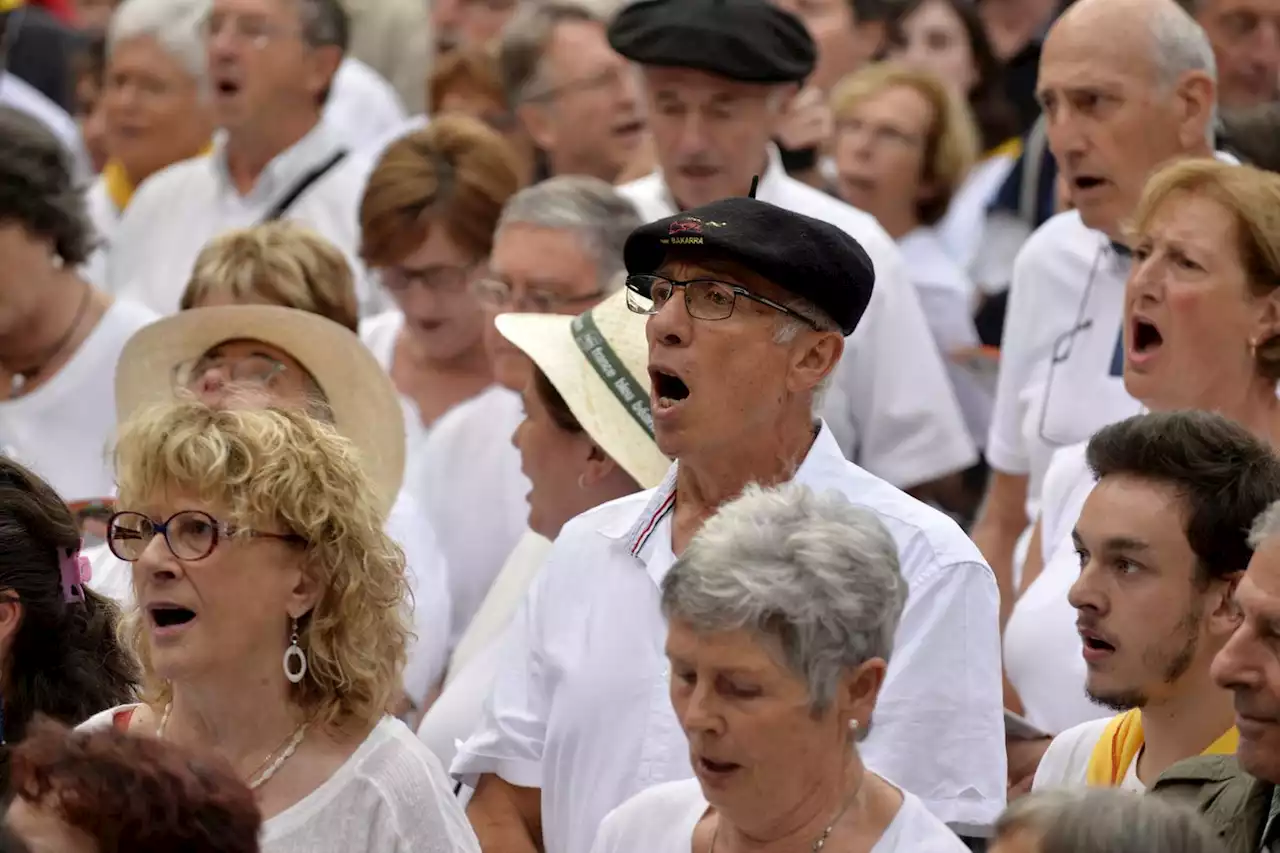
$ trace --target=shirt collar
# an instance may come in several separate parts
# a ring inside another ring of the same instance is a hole
[[[661,522],[674,508],[677,496],[676,486],[679,462],[675,462],[671,467],[660,485],[651,492],[642,510],[633,518],[623,518],[601,527],[600,532],[608,538],[626,543],[630,554],[637,557]],[[829,427],[823,422],[819,422],[819,432],[792,480],[803,485],[814,480],[823,471],[837,465],[843,466],[847,463]]]
[[[1276,836],[1280,836],[1280,785],[1273,790],[1268,814],[1261,837],[1261,845],[1263,850],[1267,850],[1269,844],[1274,841]]]
[[[302,138],[270,160],[247,197],[264,202],[280,195],[323,162],[337,153],[342,146],[341,141],[323,118]],[[226,131],[218,131],[214,139],[211,159],[216,177],[223,191],[238,194],[230,178],[226,163]]]

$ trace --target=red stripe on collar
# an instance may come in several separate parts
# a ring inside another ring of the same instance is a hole
[[[630,552],[633,557],[638,557],[640,551],[659,522],[674,506],[676,495],[674,490],[661,505],[641,532],[631,547]]]

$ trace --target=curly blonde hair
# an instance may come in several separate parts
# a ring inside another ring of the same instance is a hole
[[[114,454],[121,507],[137,506],[171,489],[227,509],[231,523],[244,529],[280,529],[306,540],[306,570],[322,591],[314,608],[299,624],[299,642],[308,656],[308,676],[292,689],[294,699],[318,726],[370,725],[383,716],[400,689],[408,636],[408,590],[403,552],[385,533],[373,497],[374,490],[350,441],[302,411],[278,409],[238,410],[212,409],[199,402],[177,401],[142,410],[122,426]],[[159,706],[169,702],[172,688],[154,675],[143,621],[136,610],[125,623],[125,638],[143,664],[145,699]]]

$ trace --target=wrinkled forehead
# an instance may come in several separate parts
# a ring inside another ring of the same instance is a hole
[[[733,260],[674,252],[669,254],[657,270],[655,274],[677,281],[688,281],[700,279],[710,279],[740,286],[757,295],[784,303],[795,296],[790,291]]]
[[[1122,22],[1106,30],[1087,31],[1073,24],[1053,28],[1045,42],[1039,64],[1037,93],[1047,93],[1062,89],[1089,88],[1155,91],[1159,82],[1158,68],[1153,55],[1154,41],[1148,27]]]

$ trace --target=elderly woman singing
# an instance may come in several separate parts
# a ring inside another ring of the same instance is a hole
[[[719,853],[819,850],[828,844],[848,853],[959,853],[967,848],[916,798],[865,768],[855,744],[868,730],[907,595],[893,538],[874,514],[835,494],[818,495],[794,482],[769,492],[753,486],[708,521],[662,581],[662,609],[670,624],[666,643],[672,704],[686,737],[696,778],[652,787],[615,810],[601,825],[593,853]]]
[[[262,842],[266,853],[387,853],[397,851],[477,851],[477,846],[437,761],[403,724],[385,714],[399,686],[407,639],[404,556],[384,532],[375,489],[352,442],[300,409],[212,409],[198,402],[179,402],[143,410],[122,427],[115,455],[121,508],[108,523],[107,542],[117,556],[132,563],[136,602],[128,633],[145,671],[146,703],[107,711],[86,725],[115,726],[221,755],[254,791],[264,819]]]

